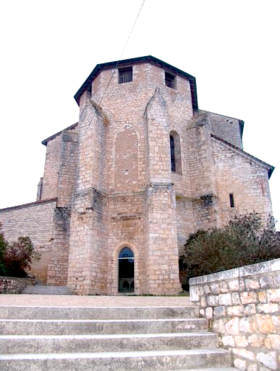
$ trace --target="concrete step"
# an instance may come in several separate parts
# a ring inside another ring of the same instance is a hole
[[[220,370],[224,367],[230,367],[231,363],[231,356],[229,352],[221,349],[194,349],[190,350],[172,350],[139,352],[77,353],[41,354],[27,354],[5,355],[0,355],[0,370],[25,371],[31,369],[32,364],[32,371],[69,371],[73,370],[94,371],[106,371],[143,370],[147,371],[160,370],[184,370],[210,368],[216,368]]]
[[[165,333],[199,332],[207,330],[207,322],[205,319],[195,318],[190,319],[184,318],[178,319],[151,319],[107,320],[32,320],[0,319],[0,334],[9,335],[66,335],[99,334],[130,334]]]
[[[177,307],[138,307],[136,308],[130,307],[109,308],[95,307],[33,307],[3,306],[0,309],[0,318],[11,319],[148,319],[171,318],[194,318],[199,317],[199,308],[195,306]]]
[[[44,295],[73,295],[66,286],[51,286],[39,285],[36,285],[32,286],[28,286],[23,290],[21,294],[25,294]]]
[[[188,349],[211,348],[218,347],[218,338],[216,334],[212,333],[171,333],[167,334],[144,334],[122,335],[90,335],[40,336],[24,336],[20,335],[14,336],[0,336],[0,354],[47,353],[52,353],[105,352],[130,351],[165,350],[183,350]]]

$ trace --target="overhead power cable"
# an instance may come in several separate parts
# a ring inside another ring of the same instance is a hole
[[[143,0],[142,4],[136,18],[132,28],[130,32],[126,42],[118,60],[117,64],[116,64],[115,68],[114,68],[109,81],[106,88],[104,93],[99,103],[101,105],[103,99],[111,82],[115,72],[118,66],[122,56],[125,50],[130,38],[132,34],[136,24],[141,12],[145,2],[145,0]]]

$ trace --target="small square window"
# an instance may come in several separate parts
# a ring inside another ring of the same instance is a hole
[[[171,74],[167,72],[165,72],[165,85],[170,88],[176,89],[176,76]]]
[[[125,68],[120,68],[119,71],[119,84],[124,83],[132,82],[132,67],[127,67]]]

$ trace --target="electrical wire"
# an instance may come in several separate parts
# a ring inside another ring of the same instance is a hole
[[[125,50],[136,24],[141,12],[145,2],[145,0],[143,0],[142,4],[138,13],[135,21],[129,35],[122,51],[119,58],[117,63],[113,71],[111,76],[104,93],[99,103],[100,106],[101,104],[103,99],[111,82],[115,72],[118,66],[122,56]]]

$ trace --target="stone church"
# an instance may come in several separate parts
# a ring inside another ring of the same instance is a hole
[[[189,234],[201,229],[224,226],[234,215],[256,211],[266,217],[272,212],[268,180],[275,168],[242,150],[242,137],[244,122],[238,119],[201,110],[198,106],[196,79],[187,73],[152,56],[142,57],[97,65],[76,93],[75,98],[80,110],[79,121],[41,142],[46,148],[46,157],[43,177],[39,182],[36,202],[0,210],[0,218],[6,238],[12,240],[23,235],[29,235],[42,256],[40,261],[33,264],[32,271],[42,282],[52,285],[66,285],[74,292],[80,294],[114,294],[125,292],[133,292],[137,294],[177,294],[181,289],[178,259],[181,250]]]

